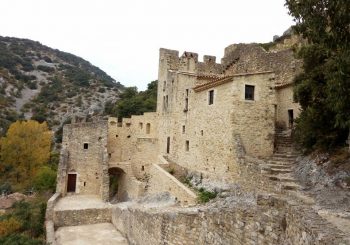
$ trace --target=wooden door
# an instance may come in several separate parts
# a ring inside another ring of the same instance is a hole
[[[75,174],[68,174],[67,192],[75,192],[76,190],[76,183],[77,175]]]

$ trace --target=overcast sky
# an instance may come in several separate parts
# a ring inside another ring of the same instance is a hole
[[[160,47],[179,50],[181,55],[184,51],[191,51],[199,53],[200,61],[205,54],[217,56],[217,62],[221,59],[225,47],[233,43],[250,42],[270,42],[274,35],[281,35],[293,22],[284,5],[285,0],[147,0],[5,0],[1,0],[0,25],[0,35],[32,39],[53,48],[72,53],[86,59],[106,72],[116,80],[127,86],[136,86],[142,90],[146,88],[148,82],[157,79],[158,61],[158,53]]]

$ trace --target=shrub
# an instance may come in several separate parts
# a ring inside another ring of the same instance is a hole
[[[17,231],[19,231],[22,225],[21,225],[20,221],[13,217],[11,217],[8,219],[0,221],[0,237],[2,236],[6,236],[11,234]]]
[[[36,190],[41,191],[46,191],[50,190],[50,191],[54,192],[56,184],[56,171],[46,166],[45,166],[41,168],[35,176],[33,181],[34,187]]]
[[[47,73],[53,73],[55,70],[55,68],[47,66],[39,65],[38,64],[37,69]]]
[[[203,188],[201,188],[197,191],[199,191],[199,195],[198,196],[199,202],[204,203],[208,202],[209,200],[213,199],[217,196],[217,192],[212,192],[208,191]]]
[[[12,187],[10,183],[6,182],[0,186],[0,194],[6,193],[7,194],[13,193],[12,192]]]
[[[2,237],[0,237],[0,244],[5,245],[12,245],[16,244],[23,245],[42,245],[46,244],[42,241],[37,239],[33,239],[25,235],[15,234],[11,234],[13,235]]]
[[[98,92],[103,93],[105,93],[106,89],[104,87],[100,87],[98,90]]]

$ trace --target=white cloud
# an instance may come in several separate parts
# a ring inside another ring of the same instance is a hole
[[[271,41],[273,35],[280,34],[293,24],[292,19],[287,13],[283,0],[271,0],[267,1],[255,0],[219,0],[215,1],[203,0],[129,0],[125,1],[109,0],[2,0],[0,20],[0,35],[33,39],[51,47],[78,55],[94,64],[125,85],[134,86],[145,89],[148,82],[157,78],[158,60],[158,51],[160,47],[176,49],[183,53],[184,50],[198,52],[200,57],[205,54],[216,55],[218,62],[222,56],[224,48],[230,44],[242,42],[266,42]]]

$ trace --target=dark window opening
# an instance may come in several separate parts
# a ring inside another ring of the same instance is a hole
[[[84,188],[86,186],[86,182],[84,182]]]
[[[189,141],[187,139],[186,142],[185,147],[186,151],[189,151]]]
[[[131,136],[132,135],[128,135],[127,138],[130,138]]]
[[[88,147],[88,143],[84,143],[83,146],[84,149],[88,149],[89,145]]]
[[[289,124],[289,128],[292,128],[293,127],[294,119],[294,115],[292,114],[294,114],[292,109],[290,109],[289,111],[288,109],[288,114]]]
[[[185,105],[184,112],[187,112],[188,110],[188,98],[186,98],[185,101]]]
[[[201,132],[202,137],[204,133],[202,129]]]
[[[142,166],[141,170],[144,171],[144,166]]]
[[[254,94],[255,86],[249,85],[245,85],[245,100],[254,100]]]
[[[213,104],[214,102],[214,90],[210,90],[208,96],[209,96],[208,101],[209,105]]]
[[[167,144],[166,153],[169,154],[170,152],[170,137],[167,137]]]
[[[166,81],[164,81],[163,84],[163,91],[165,91],[166,87]]]
[[[151,127],[150,123],[147,123],[146,126],[146,134],[150,134]]]
[[[184,135],[185,131],[185,125],[183,125],[182,128],[182,132]]]
[[[108,153],[108,157],[111,158],[111,153]]]
[[[118,138],[118,135],[116,135],[116,138]]]
[[[126,127],[130,127],[131,125],[131,123],[126,123]]]
[[[165,100],[166,110],[168,107],[168,101],[169,103],[168,99],[168,95],[166,95]]]
[[[143,123],[141,121],[139,124],[140,130],[144,129],[143,128]]]
[[[189,93],[189,89],[186,89],[186,97],[188,97]]]

